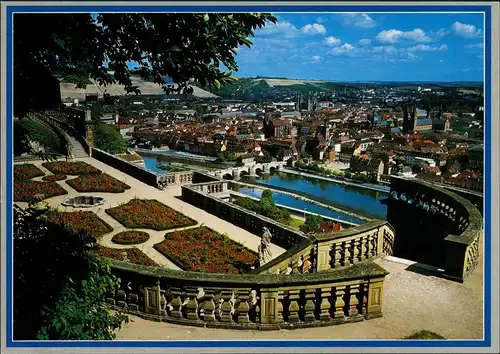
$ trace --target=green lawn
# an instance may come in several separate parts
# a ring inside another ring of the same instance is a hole
[[[300,226],[304,225],[304,221],[300,219],[293,217],[292,216],[292,220],[289,225],[289,226],[297,230],[301,229],[300,228]]]

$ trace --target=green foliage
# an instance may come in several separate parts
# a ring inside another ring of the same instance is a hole
[[[307,214],[305,220],[305,225],[310,228],[314,230],[319,228],[323,219],[322,218],[320,215],[315,215]]]
[[[238,159],[234,153],[228,151],[224,151],[219,154],[219,160],[222,162],[236,162]]]
[[[304,159],[309,158],[312,156],[307,152],[303,151],[305,152],[301,152],[300,154],[300,158]]]
[[[16,134],[16,150],[21,152],[22,148],[18,144],[22,139],[22,136],[27,136],[30,140],[39,142],[44,148],[46,153],[52,154],[56,153],[61,154],[65,154],[65,144],[51,128],[37,120],[28,118],[23,118],[15,121],[14,126],[15,136]],[[21,140],[17,140],[17,139],[21,138]]]
[[[299,161],[297,161],[294,166],[296,168],[305,170],[309,170],[309,171],[321,174],[333,175],[338,176],[344,176],[344,172],[331,169],[330,169],[323,167],[315,163],[309,164]]]
[[[119,287],[119,280],[113,275],[109,266],[105,260],[93,254],[89,259],[89,277],[78,284],[72,284],[64,287],[54,308],[46,308],[41,311],[42,315],[48,319],[47,324],[41,327],[37,334],[37,340],[113,340],[116,336],[114,331],[120,328],[123,322],[128,323],[128,316],[119,313],[115,314],[102,303],[107,293]]]
[[[127,145],[119,131],[113,126],[108,124],[100,123],[94,124],[94,143],[97,148],[105,151],[112,154],[116,154],[123,153],[127,151]]]
[[[113,339],[114,333],[127,318],[121,314],[112,314],[104,302],[106,293],[113,292],[118,284],[118,280],[112,275],[108,264],[94,254],[96,247],[96,239],[87,232],[74,232],[62,226],[48,222],[44,210],[14,208],[14,259],[14,275],[14,339],[21,340],[50,339],[50,340]]]
[[[272,191],[268,190],[264,190],[262,194],[261,199],[257,201],[251,198],[245,197],[241,197],[236,199],[234,203],[239,206],[256,213],[262,215],[286,225],[289,225],[292,221],[290,213],[287,209],[281,208],[276,206],[274,201],[272,197]]]
[[[58,14],[37,13],[33,14],[17,14],[14,18],[14,30],[16,37],[14,45],[15,116],[23,116],[27,111],[43,108],[44,100],[33,101],[33,88],[43,87],[42,94],[52,93],[50,104],[57,96],[59,81],[54,77],[59,76],[77,83],[78,87],[83,88],[87,78],[102,85],[116,83],[124,85],[126,93],[139,93],[138,87],[133,84],[131,77],[134,73],[144,79],[158,84],[168,93],[176,92],[193,93],[189,83],[192,78],[201,85],[216,89],[233,81],[232,72],[239,69],[235,59],[236,48],[240,46],[251,47],[252,43],[249,39],[255,29],[263,27],[268,22],[276,23],[277,19],[269,14],[253,13],[100,13],[94,18],[90,13]],[[166,84],[165,77],[170,77],[178,86],[174,90]],[[137,70],[129,69],[129,61],[135,63]],[[228,72],[221,71],[221,67],[226,67]]]
[[[429,340],[441,340],[446,339],[446,338],[434,332],[424,330],[417,332],[405,338],[406,339],[410,339]]]

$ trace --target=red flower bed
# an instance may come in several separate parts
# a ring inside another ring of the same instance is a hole
[[[77,232],[83,230],[89,231],[94,237],[99,237],[112,231],[113,231],[113,228],[100,218],[93,212],[89,211],[61,212],[55,210],[47,213],[47,220],[54,223],[59,224],[73,231]]]
[[[154,248],[185,270],[212,273],[229,273],[236,274],[243,273],[249,269],[255,262],[257,258],[257,254],[232,240],[228,237],[208,228],[204,226],[177,232],[166,233],[164,241],[154,245]]]
[[[38,168],[38,167],[33,164],[17,164],[19,165],[14,165],[14,181],[25,180],[45,175],[45,173]]]
[[[43,182],[28,180],[23,180],[14,182],[14,201],[19,202],[29,202],[33,200],[35,196],[40,195],[44,196],[40,199],[45,199],[50,198],[55,196],[64,195],[68,193],[65,189],[55,182]]]
[[[105,173],[99,174],[92,174],[80,176],[76,178],[66,181],[66,183],[79,192],[102,192],[117,193],[121,193],[130,188],[131,187],[124,183]]]
[[[143,265],[154,267],[159,267],[159,265],[157,264],[145,254],[141,251],[135,247],[130,249],[116,249],[100,246],[96,252],[100,256],[116,260],[123,260],[122,252],[127,252],[127,257],[130,262],[134,264]]]
[[[132,199],[127,203],[117,207],[107,209],[106,213],[110,215],[127,228],[145,228],[159,231],[189,226],[196,225],[196,221],[180,213],[156,200],[140,199]]]
[[[150,236],[148,233],[140,231],[125,231],[117,234],[112,237],[112,242],[118,244],[127,245],[138,244],[146,242],[149,238]]]
[[[67,178],[67,176],[65,175],[61,175],[55,174],[57,175],[49,175],[45,176],[42,178],[44,181],[48,181],[53,182],[63,180]]]
[[[55,174],[75,175],[94,174],[98,174],[103,173],[98,169],[85,162],[80,161],[76,162],[58,161],[56,162],[48,162],[42,163],[42,166],[46,168],[50,171]]]

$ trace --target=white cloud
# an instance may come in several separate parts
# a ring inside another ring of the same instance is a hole
[[[473,25],[469,24],[464,24],[460,22],[456,21],[451,27],[452,31],[456,34],[465,37],[471,38],[480,37],[482,34],[482,30]]]
[[[326,29],[323,25],[315,23],[316,24],[308,24],[303,27],[302,27],[301,31],[304,33],[309,34],[324,34],[326,33]]]
[[[448,31],[446,29],[442,28],[437,31],[431,31],[431,36],[438,39],[443,37],[448,34]]]
[[[261,29],[255,30],[256,37],[261,36],[266,36],[264,37],[273,36],[279,36],[287,38],[291,38],[295,37],[298,33],[298,29],[294,25],[288,21],[280,21],[275,24],[268,23]]]
[[[465,49],[482,49],[484,48],[484,44],[482,43],[474,43],[476,44],[471,44],[465,45]]]
[[[433,46],[421,44],[415,46],[407,48],[402,48],[401,51],[406,52],[428,51],[445,51],[449,48],[446,44],[442,44],[439,46]]]
[[[378,46],[373,48],[373,52],[376,53],[397,54],[398,53],[398,49],[397,49],[393,46]]]
[[[402,39],[410,40],[416,42],[429,42],[433,39],[421,29],[417,28],[410,31],[402,31],[394,29],[388,30],[383,30],[376,36],[377,40],[383,43],[396,43]]]
[[[361,39],[360,41],[359,39],[359,44],[362,45],[368,45],[372,42],[371,41],[370,39]]]
[[[348,13],[343,16],[343,23],[346,25],[355,27],[366,28],[373,28],[373,27],[377,26],[377,22],[370,17],[370,16],[365,13]]]
[[[354,50],[355,48],[355,47],[348,43],[346,43],[341,46],[333,49],[332,48],[331,54],[336,56],[341,55]]]
[[[324,17],[319,17],[316,19],[316,23],[320,23],[318,24],[324,23],[328,21],[328,19]]]
[[[329,45],[334,45],[332,46],[339,45],[341,42],[341,40],[335,37],[331,36],[325,38],[325,42]]]
[[[317,62],[321,60],[322,58],[321,56],[315,55],[316,56],[312,56],[311,59],[313,62]]]

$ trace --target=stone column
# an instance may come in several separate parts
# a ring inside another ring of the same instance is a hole
[[[376,318],[382,316],[383,285],[384,278],[376,278],[370,280],[368,286],[368,298],[366,319]]]
[[[261,289],[261,324],[278,324],[283,322],[283,319],[278,317],[278,291],[275,289]]]

